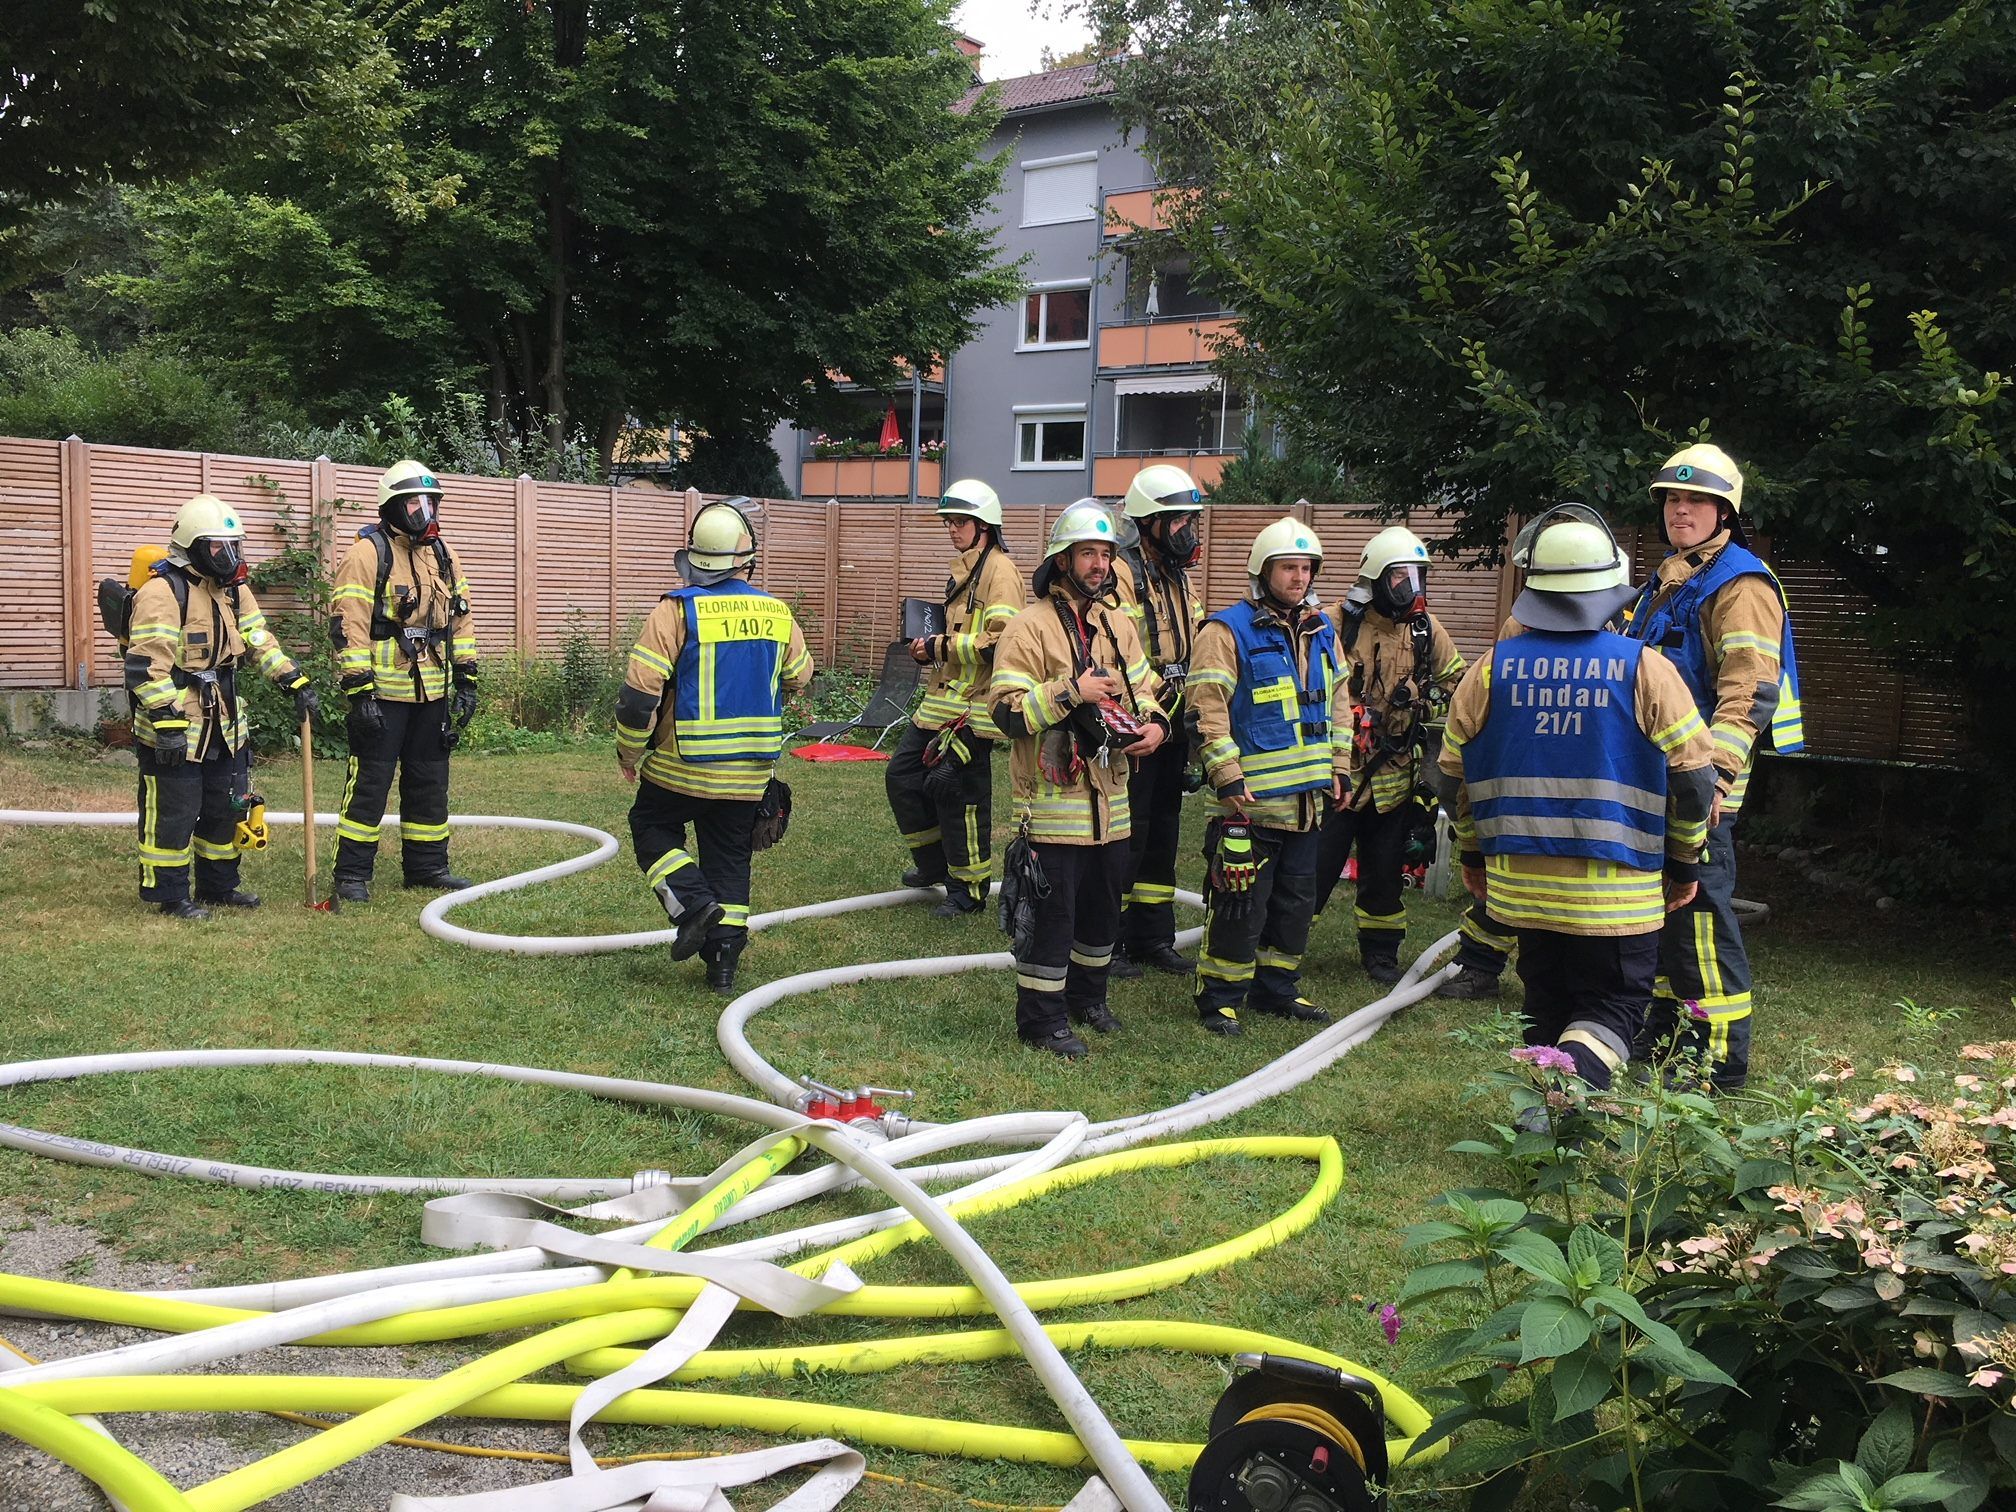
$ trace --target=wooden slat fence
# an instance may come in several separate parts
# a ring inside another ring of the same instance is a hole
[[[332,559],[374,515],[376,469],[328,462],[228,456],[0,437],[0,539],[15,585],[0,610],[0,688],[116,687],[120,676],[116,647],[97,625],[97,579],[124,576],[135,548],[163,541],[178,505],[206,489],[239,507],[248,523],[248,554],[254,563],[283,549],[282,510],[304,544],[319,521]],[[555,654],[575,631],[620,646],[662,593],[678,585],[674,559],[699,494],[447,475],[443,524],[470,576],[482,654]],[[941,593],[948,555],[942,525],[925,509],[883,502],[765,501],[758,584],[792,603],[818,663],[873,669],[897,622],[899,598]],[[1956,760],[1956,708],[1934,678],[1904,674],[1870,649],[1860,630],[1870,606],[1824,566],[1782,559],[1775,563],[1792,599],[1804,676],[1808,750],[1829,756],[1950,763]],[[1432,589],[1434,607],[1467,657],[1487,649],[1516,592],[1516,574],[1471,556],[1438,561]],[[1208,507],[1202,520],[1204,597],[1215,608],[1244,593],[1249,543],[1280,511],[1260,505]],[[1340,597],[1363,544],[1386,523],[1338,504],[1303,504],[1292,511],[1319,533],[1329,564],[1317,584],[1327,599]],[[1033,568],[1058,506],[1007,506],[1005,538],[1025,574]],[[1662,550],[1654,531],[1626,537],[1641,572],[1649,570]],[[1408,524],[1431,542],[1446,532],[1432,513],[1420,512]]]

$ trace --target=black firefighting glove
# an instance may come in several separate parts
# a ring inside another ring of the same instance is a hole
[[[321,713],[319,698],[312,686],[304,678],[292,687],[297,720],[306,720],[317,716]]]
[[[154,723],[155,740],[153,749],[157,765],[176,768],[185,762],[188,752],[187,719],[177,718],[157,719]]]
[[[478,701],[476,686],[473,681],[458,681],[455,685],[451,699],[451,710],[454,721],[458,727],[466,727],[476,710]]]
[[[1252,887],[1264,862],[1256,855],[1249,822],[1237,817],[1214,819],[1207,828],[1208,883],[1211,892],[1210,905],[1213,911],[1227,919],[1243,917],[1250,908]]]
[[[369,693],[352,697],[346,721],[346,733],[353,748],[382,734],[384,729],[384,713],[375,695]]]

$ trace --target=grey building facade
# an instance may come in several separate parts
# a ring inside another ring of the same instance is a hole
[[[823,438],[786,426],[775,436],[785,477],[804,498],[932,498],[954,477],[980,476],[1010,504],[1062,504],[1087,494],[1118,498],[1135,472],[1152,462],[1175,462],[1208,484],[1237,451],[1246,418],[1244,404],[1210,371],[1211,341],[1228,329],[1228,313],[1191,284],[1182,258],[1151,267],[1135,251],[1129,228],[1154,224],[1153,173],[1137,144],[1124,141],[1094,64],[994,83],[1004,113],[987,150],[1003,157],[1002,186],[990,214],[1003,257],[1023,260],[1024,298],[986,313],[976,338],[946,359],[943,369],[894,394],[861,391],[857,430]],[[878,443],[892,432],[902,443],[893,454]]]

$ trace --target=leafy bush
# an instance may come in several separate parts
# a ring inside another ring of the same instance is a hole
[[[44,328],[24,328],[0,334],[0,434],[55,438],[76,434],[88,440],[158,448],[208,450],[225,449],[239,424],[240,406],[231,394],[218,388],[183,358],[144,343],[102,359],[86,350],[74,335]]]
[[[1402,1306],[1440,1297],[1472,1320],[1438,1340],[1434,1363],[1449,1375],[1428,1441],[1459,1435],[1440,1471],[1471,1486],[1473,1508],[1570,1501],[1596,1509],[1785,1507],[1863,1512],[1927,1504],[1967,1512],[2016,1487],[2016,1216],[2011,1200],[2016,1173],[2016,1041],[1964,1047],[1956,1069],[1885,1066],[1870,1079],[1835,1061],[1801,1087],[1720,1100],[1658,1085],[1594,1093],[1523,1060],[1484,1079],[1471,1095],[1510,1095],[1520,1124],[1454,1147],[1499,1162],[1501,1187],[1444,1194],[1439,1218],[1408,1230],[1408,1245],[1435,1256],[1407,1279]]]
[[[1292,448],[1283,456],[1275,456],[1257,424],[1248,424],[1240,439],[1241,454],[1227,464],[1217,482],[1205,491],[1210,502],[1226,504],[1264,503],[1286,508],[1305,498],[1314,502],[1341,502],[1344,492],[1342,476],[1337,466]]]

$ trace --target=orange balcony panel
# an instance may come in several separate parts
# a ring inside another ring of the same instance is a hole
[[[1151,465],[1167,463],[1182,467],[1202,489],[1214,486],[1221,477],[1225,467],[1237,454],[1210,454],[1174,452],[1145,455],[1095,456],[1093,471],[1093,494],[1102,497],[1123,496],[1136,473]]]
[[[846,498],[908,499],[910,490],[908,457],[856,458],[805,461],[802,466],[800,496],[807,499]],[[919,497],[936,499],[942,491],[940,462],[920,461],[917,468]]]
[[[1236,338],[1236,322],[1227,316],[1193,321],[1173,320],[1101,327],[1099,333],[1099,366],[1102,370],[1153,366],[1205,366],[1211,361],[1218,343]]]
[[[1173,205],[1193,199],[1196,193],[1194,189],[1149,188],[1109,194],[1106,200],[1105,234],[1109,237],[1122,237],[1139,232],[1165,230],[1168,225],[1168,211]]]

